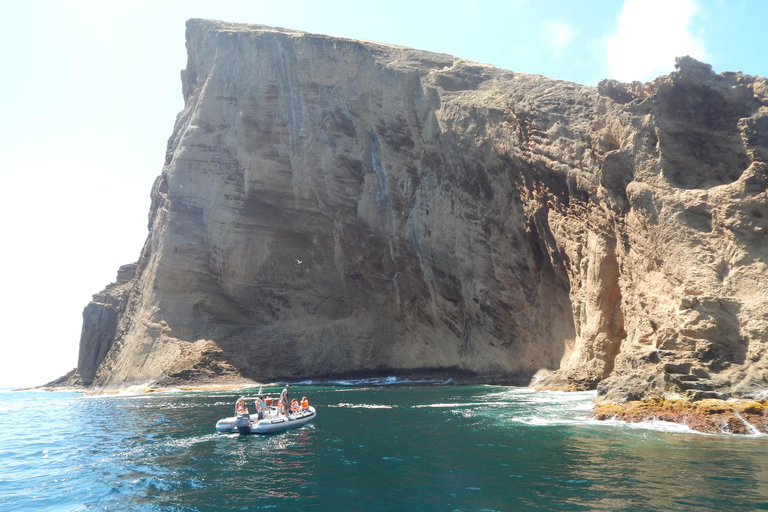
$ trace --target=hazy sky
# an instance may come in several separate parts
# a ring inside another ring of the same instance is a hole
[[[194,17],[263,24],[436,51],[513,70],[594,85],[602,78],[646,81],[673,70],[675,56],[688,54],[712,64],[716,72],[737,70],[767,77],[768,0],[465,0],[365,2],[361,1],[133,0],[0,0],[0,220],[2,228],[0,319],[0,387],[40,385],[76,367],[82,312],[92,295],[114,280],[118,266],[135,261],[146,237],[150,187],[161,169],[176,114],[183,108],[179,71],[185,67],[184,22]]]

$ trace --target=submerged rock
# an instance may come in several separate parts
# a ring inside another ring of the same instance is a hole
[[[484,381],[527,383],[538,373],[538,386],[598,390],[600,402],[620,403],[658,395],[694,398],[706,392],[748,398],[766,386],[768,329],[768,200],[768,83],[762,78],[735,73],[714,74],[709,66],[687,57],[679,59],[676,71],[645,84],[604,80],[597,88],[503,70],[441,54],[268,27],[192,19],[187,24],[188,65],[181,75],[185,104],[169,141],[165,166],[153,186],[148,238],[137,263],[86,306],[78,371],[85,385],[106,387],[148,382],[296,379],[425,371]]]

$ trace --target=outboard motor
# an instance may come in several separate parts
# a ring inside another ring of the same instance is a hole
[[[237,415],[236,426],[240,434],[250,434],[250,418],[249,413],[245,412]]]

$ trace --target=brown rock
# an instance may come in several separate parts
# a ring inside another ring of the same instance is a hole
[[[726,401],[719,399],[707,398],[692,402],[683,400],[651,398],[641,401],[635,401],[620,405],[608,403],[597,404],[593,413],[595,418],[603,420],[618,419],[630,422],[637,422],[651,420],[669,421],[684,424],[697,431],[708,433],[747,434],[768,433],[768,408],[765,401]]]
[[[653,395],[689,397],[695,392],[759,398],[765,395],[768,280],[767,126],[768,92],[765,79],[734,73],[715,74],[708,65],[682,57],[675,72],[647,84],[603,82],[596,88],[507,71],[441,54],[265,27],[190,19],[187,26],[188,66],[181,74],[185,104],[168,144],[166,163],[153,188],[148,238],[131,280],[104,290],[86,309],[79,372],[93,386],[242,377],[257,380],[316,378],[345,374],[429,371],[489,381],[525,382],[539,374],[538,385],[578,389],[599,387],[599,401],[621,403]]]

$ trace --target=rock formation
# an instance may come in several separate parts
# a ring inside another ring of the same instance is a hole
[[[517,382],[576,389],[597,388],[601,402],[619,403],[651,397],[765,399],[768,370],[768,199],[768,83],[762,78],[735,73],[715,74],[709,66],[684,56],[674,72],[645,84],[603,80],[597,88],[507,71],[441,54],[260,26],[190,19],[187,25],[188,65],[181,75],[185,104],[170,138],[165,165],[153,188],[148,237],[138,262],[85,307],[79,373],[85,385],[116,388],[130,383],[318,378],[349,374],[431,372],[474,380]]]

